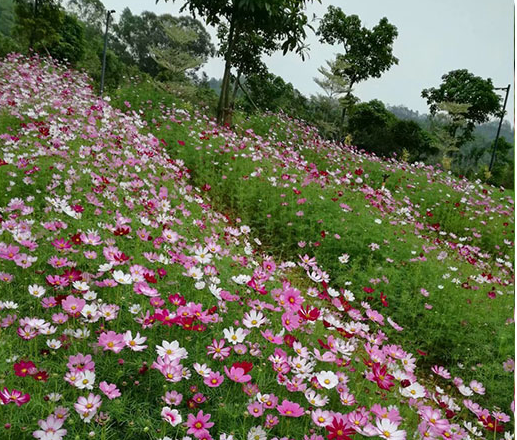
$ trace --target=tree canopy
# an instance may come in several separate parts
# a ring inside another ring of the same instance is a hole
[[[499,96],[495,93],[491,78],[484,79],[471,73],[465,69],[459,69],[450,72],[442,76],[442,84],[437,88],[430,88],[422,90],[422,97],[426,99],[432,115],[436,114],[441,110],[446,112],[450,117],[449,130],[451,135],[456,138],[459,145],[471,139],[475,124],[487,122],[491,117],[500,115],[501,107]],[[458,136],[458,120],[465,120],[464,128]],[[463,106],[463,110],[458,111],[458,105]]]

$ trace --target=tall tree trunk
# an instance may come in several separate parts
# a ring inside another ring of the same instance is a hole
[[[239,85],[239,80],[241,76],[241,72],[239,71],[237,76],[235,79],[234,86],[231,99],[231,108],[233,109],[235,106],[236,97]]]
[[[235,42],[234,36],[235,30],[235,14],[233,14],[231,19],[229,32],[228,37],[228,44],[227,51],[225,55],[225,67],[219,100],[217,112],[217,121],[220,125],[225,119],[226,107],[228,103],[229,86],[231,70],[231,60]]]

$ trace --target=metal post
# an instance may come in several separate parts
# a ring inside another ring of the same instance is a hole
[[[495,159],[497,144],[499,137],[502,124],[505,113],[505,110],[507,102],[510,89],[510,83],[507,87],[503,88],[499,88],[496,90],[506,90],[506,93],[502,111],[498,128],[493,148],[492,153],[491,159],[489,167],[489,171],[492,171],[493,166]]]
[[[106,59],[107,46],[108,34],[108,30],[110,15],[116,12],[113,10],[111,10],[107,12],[106,23],[104,39],[103,57],[102,64],[101,78],[100,85],[100,94],[102,97],[104,86],[104,79],[105,75]]]

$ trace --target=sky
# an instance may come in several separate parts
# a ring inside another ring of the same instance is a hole
[[[378,78],[368,79],[354,88],[354,93],[363,101],[378,99],[389,105],[402,105],[421,113],[428,113],[428,108],[425,99],[421,98],[421,91],[425,88],[440,86],[442,76],[451,70],[464,69],[484,78],[491,78],[495,87],[511,86],[507,107],[508,111],[506,118],[514,125],[514,0],[322,0],[307,6],[308,17],[316,17],[312,24],[315,28],[329,5],[339,6],[345,13],[358,15],[364,27],[373,28],[383,16],[398,28],[398,36],[394,44],[393,52],[400,62]],[[306,95],[324,93],[313,80],[320,75],[317,69],[342,51],[342,47],[319,43],[317,36],[309,29],[307,41],[310,47],[308,59],[303,62],[298,55],[278,53],[264,59],[270,71],[289,82]],[[154,0],[102,0],[106,7],[120,12],[128,6],[135,15],[147,9],[158,14],[167,13],[178,16],[183,0],[165,2],[161,0],[156,4]],[[203,68],[209,77],[221,78],[223,73],[223,59],[213,57]],[[215,28],[207,28],[216,44]],[[501,103],[504,98],[504,91],[500,91]]]

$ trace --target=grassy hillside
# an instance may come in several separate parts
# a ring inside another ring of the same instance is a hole
[[[210,118],[145,83],[129,85],[109,101],[96,98],[86,78],[50,62],[14,56],[0,62],[0,187],[0,324],[0,414],[2,439],[49,438],[151,439],[190,438],[254,439],[470,438],[477,433],[486,438],[513,427],[509,417],[512,385],[513,322],[512,305],[513,260],[510,236],[514,220],[512,195],[464,181],[459,182],[436,170],[384,161],[322,141],[311,128],[275,115],[241,119],[233,130],[216,126]],[[385,172],[391,173],[383,190],[380,183]]]

